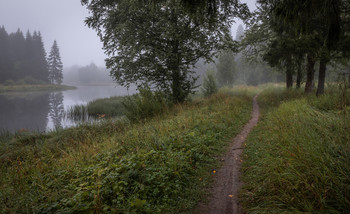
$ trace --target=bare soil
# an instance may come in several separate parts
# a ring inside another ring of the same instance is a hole
[[[233,140],[230,144],[229,149],[225,155],[220,159],[224,161],[222,168],[215,171],[214,183],[210,190],[210,197],[208,203],[200,203],[196,209],[195,213],[202,214],[235,214],[242,213],[241,207],[239,203],[238,196],[239,190],[243,184],[240,180],[240,170],[242,162],[241,155],[243,151],[243,144],[251,130],[257,124],[259,117],[259,107],[257,101],[258,94],[253,98],[253,106],[252,117],[242,130]]]

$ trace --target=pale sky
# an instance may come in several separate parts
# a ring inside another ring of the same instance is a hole
[[[86,16],[88,16],[88,11],[85,7],[81,5],[80,0],[0,0],[0,25],[3,25],[8,33],[14,32],[19,28],[23,31],[24,35],[28,29],[32,34],[34,30],[41,32],[47,54],[49,52],[54,40],[56,39],[59,47],[64,66],[79,65],[86,65],[92,62],[100,66],[104,66],[104,60],[106,57],[103,52],[101,43],[95,31],[87,27],[84,22]],[[251,10],[255,8],[255,4],[256,0],[241,0],[241,2],[248,3]],[[235,37],[236,29],[241,22],[239,20],[232,28],[233,39]]]

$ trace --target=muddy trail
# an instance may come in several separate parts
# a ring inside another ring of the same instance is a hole
[[[243,150],[243,144],[251,130],[257,123],[259,118],[259,107],[257,101],[258,94],[253,98],[253,106],[252,117],[242,130],[233,140],[230,144],[229,149],[225,155],[221,158],[224,162],[222,168],[218,169],[215,175],[214,183],[210,191],[210,196],[209,200],[207,204],[199,204],[195,213],[202,214],[230,214],[243,213],[239,204],[238,197],[239,189],[241,188],[242,184],[240,180],[240,170],[242,162],[241,157]]]

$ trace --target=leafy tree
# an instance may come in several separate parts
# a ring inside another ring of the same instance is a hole
[[[85,20],[89,27],[96,29],[104,45],[104,49],[109,58],[105,60],[107,67],[111,69],[111,74],[119,84],[128,86],[132,83],[139,85],[147,83],[151,86],[167,93],[174,102],[182,102],[194,90],[196,77],[191,69],[200,58],[211,60],[220,49],[231,49],[235,46],[229,32],[229,27],[233,20],[233,15],[239,12],[233,8],[229,15],[221,10],[207,17],[202,17],[200,21],[190,18],[181,1],[177,0],[165,0],[152,4],[142,1],[115,0],[115,1],[82,0],[83,4],[87,6],[92,15]]]
[[[322,94],[324,90],[324,86],[326,67],[327,64],[330,60],[331,51],[336,49],[338,41],[342,31],[341,27],[342,23],[341,5],[346,1],[338,0],[326,0],[322,1],[306,0],[286,0],[282,1],[260,0],[258,2],[268,8],[268,13],[271,20],[281,20],[281,24],[276,26],[280,28],[278,31],[274,30],[280,34],[288,32],[289,28],[294,29],[297,33],[296,37],[308,40],[306,53],[307,55],[307,80],[305,88],[305,92],[307,93],[311,92],[313,88],[314,70],[314,65],[317,59],[320,59],[319,76],[317,95]]]
[[[214,94],[217,93],[218,90],[216,82],[215,73],[213,70],[208,70],[205,77],[204,78],[201,90],[203,94],[205,97],[209,97]]]
[[[51,83],[54,83],[61,84],[63,79],[63,66],[60,55],[58,46],[56,40],[55,40],[51,48],[51,50],[48,58],[49,74],[49,78]]]
[[[231,85],[234,83],[235,79],[236,68],[235,57],[234,53],[231,51],[222,51],[218,58],[217,69],[217,77],[219,86],[221,87],[225,85]]]

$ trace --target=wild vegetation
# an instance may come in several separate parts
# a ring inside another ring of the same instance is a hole
[[[246,143],[243,158],[244,162],[242,170],[244,186],[241,195],[245,210],[249,213],[281,213],[285,212],[296,213],[302,212],[313,213],[346,213],[350,208],[350,188],[349,184],[350,166],[350,94],[348,89],[344,97],[338,86],[333,84],[326,89],[326,94],[317,98],[313,96],[304,95],[302,90],[287,90],[282,87],[271,87],[263,91],[258,98],[262,111],[260,122],[250,135]]]
[[[90,117],[91,118],[97,119],[106,118],[104,119],[123,116],[126,114],[126,110],[123,104],[125,97],[112,97],[110,98],[105,98],[92,101],[86,104],[72,106],[65,113],[67,117],[75,121],[83,121],[81,122],[88,121]]]
[[[22,132],[14,135],[6,134],[1,137],[0,158],[1,182],[0,200],[2,213],[35,212],[39,213],[58,212],[67,212],[162,213],[189,213],[200,199],[205,195],[204,187],[208,185],[212,174],[211,170],[218,166],[217,158],[224,150],[231,137],[237,134],[250,117],[252,96],[256,92],[242,88],[233,90],[227,89],[208,99],[197,99],[190,103],[179,104],[160,115],[156,115],[141,122],[130,123],[124,120],[114,121],[107,121],[93,125],[82,125],[78,127],[44,134]]]
[[[350,74],[349,65],[350,35],[349,0],[287,0],[281,1],[257,0],[257,10],[251,13],[247,11],[247,6],[238,0],[202,0],[119,1],[80,0],[91,11],[86,20],[87,25],[96,30],[103,43],[103,48],[108,56],[106,64],[114,80],[123,85],[137,84],[140,93],[126,98],[112,98],[94,101],[85,106],[74,106],[67,114],[73,118],[86,115],[107,119],[98,123],[82,124],[77,127],[45,133],[32,133],[22,130],[14,134],[6,133],[0,135],[0,213],[191,213],[199,200],[205,200],[205,190],[220,164],[218,158],[231,140],[250,118],[252,96],[260,92],[261,119],[245,143],[242,173],[243,186],[240,197],[246,213],[344,213],[350,210],[350,144]],[[39,32],[24,36],[21,31],[8,35],[3,26],[0,30],[0,54],[13,48],[13,58],[6,52],[9,62],[0,57],[0,72],[6,77],[0,91],[28,89],[25,81],[55,82],[60,84],[62,79],[54,79],[45,69],[45,53]],[[205,98],[191,97],[198,85],[195,65],[204,60],[217,61],[216,72],[209,71],[203,79],[202,92]],[[76,77],[82,82],[93,82],[90,77],[102,70],[92,64],[78,69]],[[58,107],[49,114],[58,117],[55,126],[60,127],[63,94],[52,94],[49,105]],[[280,81],[283,77],[287,87],[273,86],[223,88],[218,91],[217,82],[220,87],[239,83],[255,85],[269,81]],[[229,30],[236,17],[242,18],[247,26],[246,32],[240,26],[234,42]],[[34,68],[20,53],[20,44],[27,54],[35,41],[36,49]],[[343,82],[329,81],[331,69]],[[25,76],[27,70],[40,74],[40,78]],[[32,88],[47,89],[45,85],[38,87],[32,84]],[[62,70],[61,62],[57,62],[55,67]],[[21,75],[12,78],[13,70]],[[313,95],[315,84],[318,90]]]

